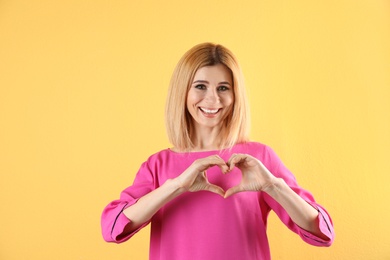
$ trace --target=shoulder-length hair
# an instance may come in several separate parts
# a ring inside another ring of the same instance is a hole
[[[223,64],[231,71],[233,82],[234,103],[232,113],[228,115],[223,124],[220,135],[222,141],[219,145],[219,149],[231,147],[237,143],[245,142],[249,140],[249,109],[242,72],[236,58],[233,53],[222,45],[210,43],[203,43],[195,46],[185,53],[178,63],[172,75],[168,91],[165,114],[167,132],[169,140],[174,147],[181,151],[189,151],[195,146],[192,142],[192,136],[194,132],[194,128],[192,122],[192,118],[187,109],[186,102],[188,93],[197,70],[202,67]]]

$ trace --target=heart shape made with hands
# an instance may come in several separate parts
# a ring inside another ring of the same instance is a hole
[[[204,190],[216,193],[226,198],[236,193],[244,191],[260,191],[271,184],[275,178],[263,164],[261,161],[247,154],[233,154],[227,162],[217,155],[215,155],[196,160],[180,177],[182,177],[182,183],[186,183],[189,191],[194,192]],[[206,171],[213,166],[217,166],[221,169],[222,173],[226,174],[233,170],[236,166],[241,171],[242,177],[241,182],[237,185],[226,190],[223,190],[220,186],[210,183],[207,177]]]

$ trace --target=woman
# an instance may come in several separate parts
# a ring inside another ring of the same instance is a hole
[[[166,117],[168,135],[173,148],[163,150],[151,156],[142,165],[132,185],[123,191],[119,200],[112,201],[105,209],[102,216],[102,228],[103,236],[106,241],[120,243],[126,241],[151,221],[150,259],[188,260],[193,259],[270,259],[270,252],[266,233],[267,219],[270,210],[274,211],[285,225],[300,236],[307,243],[317,246],[330,246],[334,238],[332,222],[324,208],[317,204],[310,193],[299,187],[294,177],[270,148],[265,145],[248,141],[248,106],[240,68],[234,55],[223,46],[209,43],[204,43],[194,47],[185,54],[179,62],[172,76],[167,100]]]

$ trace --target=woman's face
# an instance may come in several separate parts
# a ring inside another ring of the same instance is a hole
[[[234,96],[232,75],[229,69],[224,64],[218,64],[216,65],[203,67],[197,70],[187,96],[187,109],[192,117],[195,128],[197,131],[201,128],[211,128],[220,127],[222,123],[229,113],[231,113],[234,101]]]

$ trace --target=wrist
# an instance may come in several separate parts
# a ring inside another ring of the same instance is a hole
[[[174,195],[181,195],[181,194],[186,192],[187,190],[182,186],[180,181],[176,178],[172,179],[168,179],[164,184],[167,188],[171,190]]]
[[[281,192],[286,184],[284,180],[281,178],[275,178],[267,184],[263,186],[262,191],[263,191],[272,196],[274,196]]]

